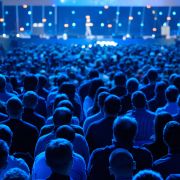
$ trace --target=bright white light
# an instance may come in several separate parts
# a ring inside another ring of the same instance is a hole
[[[163,26],[167,26],[167,25],[166,21],[164,24],[163,22]]]
[[[114,41],[97,41],[96,44],[102,46],[100,47],[107,46],[117,46],[117,43]]]
[[[92,48],[93,45],[91,44],[90,43],[88,47],[91,48]]]
[[[20,34],[16,34],[16,37],[19,38],[20,36]]]
[[[177,23],[177,27],[180,27],[180,23]]]
[[[48,23],[48,26],[51,27],[52,25],[52,23]]]
[[[51,11],[49,11],[49,15],[52,15],[54,13]]]
[[[28,28],[30,25],[30,23],[27,22],[26,25]]]
[[[73,9],[71,13],[74,15],[76,13]]]
[[[144,23],[141,23],[140,26],[143,27],[144,27]]]
[[[68,38],[68,36],[65,32],[63,35],[63,40],[67,40]]]
[[[5,34],[1,35],[5,38],[7,35]]]
[[[87,46],[83,45],[81,47],[82,49],[86,49],[84,48]]]
[[[122,27],[122,23],[119,23],[118,26],[121,27]]]
[[[176,11],[174,11],[171,13],[175,16],[176,15]]]
[[[30,11],[28,11],[28,15],[31,15],[33,13]]]
[[[136,14],[141,15],[141,11],[137,11],[139,12]]]
[[[60,0],[61,3],[64,3],[66,1],[64,0]]]
[[[102,15],[103,13],[103,11],[99,11],[99,14]]]
[[[162,10],[161,12],[160,10],[159,15],[162,16],[163,14]]]
[[[120,12],[118,11],[117,10],[116,15],[120,15]]]
[[[126,34],[126,38],[130,38],[131,37],[130,34]]]
[[[155,38],[155,34],[152,34],[152,38]]]

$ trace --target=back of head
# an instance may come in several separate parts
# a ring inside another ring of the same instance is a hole
[[[177,149],[178,149],[179,152],[180,148],[180,143],[179,139],[180,135],[180,123],[179,123],[175,121],[170,121],[172,122],[168,122],[165,127],[163,133],[164,142],[166,143],[168,147],[171,151]]]
[[[180,178],[180,174],[173,174],[169,175],[166,179],[167,180],[179,180]]]
[[[45,87],[48,81],[47,77],[44,75],[40,74],[38,77],[38,83],[39,87]]]
[[[25,108],[35,109],[38,103],[38,95],[33,91],[30,91],[26,92],[23,96],[23,104]]]
[[[137,91],[132,94],[132,98],[130,99],[132,99],[132,103],[135,108],[145,108],[147,103],[146,97],[144,93],[140,91]]]
[[[88,74],[88,78],[91,79],[100,77],[99,76],[99,74],[97,70],[90,70]]]
[[[98,103],[101,109],[102,107],[103,109],[105,99],[111,94],[107,92],[101,92],[98,96]]]
[[[76,88],[74,84],[72,83],[64,82],[66,83],[64,83],[60,86],[59,91],[61,93],[65,93],[70,99],[73,98],[74,98],[76,90]]]
[[[112,173],[115,177],[119,177],[118,176],[123,178],[128,177],[132,177],[134,166],[134,161],[133,157],[131,153],[125,149],[121,148],[117,148],[119,149],[115,149],[110,155],[109,160],[109,165],[110,173]]]
[[[64,175],[68,175],[72,165],[73,157],[73,151],[72,144],[67,140],[59,138],[60,139],[53,140],[47,145],[45,153],[47,165],[51,168],[52,172],[56,172],[56,173]]]
[[[58,128],[56,131],[56,138],[63,138],[71,142],[74,140],[75,136],[75,132],[73,128],[71,126],[67,125],[63,125],[59,127]]]
[[[177,100],[178,94],[178,90],[174,85],[170,85],[166,90],[165,92],[166,98],[168,102],[176,102]]]
[[[61,108],[57,108],[54,113],[53,116],[53,122],[55,127],[59,127],[61,125],[66,125],[71,123],[72,113],[73,112],[69,111],[71,110],[65,107],[59,107]]]
[[[155,90],[155,94],[158,95],[164,95],[165,93],[166,87],[167,89],[167,84],[165,82],[161,81],[161,82],[156,83]]]
[[[33,91],[37,90],[38,82],[38,78],[34,75],[27,75],[26,77],[25,75],[24,82],[24,90],[27,91]]]
[[[116,73],[114,77],[115,85],[124,86],[126,85],[126,76],[123,72],[120,72]]]
[[[173,83],[179,91],[180,94],[180,75],[178,75],[174,77]]]
[[[58,94],[55,98],[53,106],[54,108],[55,109],[59,102],[61,102],[63,100],[68,100],[69,99],[67,95],[63,93],[62,94]]]
[[[57,79],[57,83],[59,88],[63,83],[68,81],[69,79],[67,75],[66,74],[61,74]]]
[[[3,124],[0,124],[0,139],[1,139],[7,143],[9,147],[10,147],[12,140],[13,134],[10,128],[7,126]]]
[[[156,69],[152,68],[153,69],[149,69],[147,73],[147,77],[150,83],[151,82],[155,82],[156,81],[158,77],[158,73]]]
[[[19,118],[21,117],[23,109],[22,103],[20,99],[16,97],[14,97],[10,98],[7,102],[7,112],[10,118],[14,119]]]
[[[21,169],[17,168],[11,168],[11,169],[7,171],[4,175],[3,180],[29,180],[30,179],[27,173]]]
[[[155,136],[157,141],[160,140],[160,141],[163,140],[163,130],[166,124],[174,119],[173,118],[168,112],[161,112],[157,114],[155,118]]]
[[[90,85],[88,95],[92,98],[94,98],[97,90],[99,89],[97,88],[101,88],[99,87],[104,86],[104,82],[99,78],[94,78],[96,79],[92,79]]]
[[[136,135],[137,129],[137,123],[135,119],[131,117],[125,116],[123,117],[117,117],[114,122],[113,127],[113,132],[114,140],[115,142],[124,144],[126,146],[132,146]]]
[[[72,113],[74,110],[73,104],[68,100],[63,100],[61,101],[60,101],[56,107],[56,108],[61,107],[66,107],[71,110]]]
[[[104,112],[107,114],[116,116],[119,112],[121,107],[121,102],[118,96],[114,95],[110,95],[108,96],[107,96],[104,102]]]
[[[127,89],[130,94],[131,94],[136,91],[138,90],[139,85],[139,81],[135,78],[130,78],[127,80],[126,87]]]
[[[0,91],[5,89],[6,85],[6,79],[4,75],[0,74]]]
[[[162,176],[158,173],[154,171],[150,170],[141,170],[143,171],[139,171],[133,178],[133,180],[163,180]]]
[[[4,166],[5,168],[8,162],[9,150],[9,148],[6,142],[2,140],[0,140],[0,170],[4,168]]]

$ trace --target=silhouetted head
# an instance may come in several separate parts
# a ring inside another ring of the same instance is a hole
[[[114,77],[114,79],[115,85],[120,86],[125,86],[126,84],[126,76],[123,72],[119,71],[121,72],[117,72]]]
[[[63,101],[64,100],[68,100],[69,99],[67,95],[63,93],[62,94],[58,94],[55,98],[53,106],[53,107],[55,110],[59,102]]]
[[[155,88],[155,94],[159,96],[163,96],[165,93],[166,87],[167,89],[167,84],[165,82],[161,81],[162,82],[157,82]]]
[[[147,73],[147,77],[150,83],[151,82],[156,82],[157,78],[158,78],[158,74],[157,70],[152,68],[153,69],[149,69]]]
[[[38,95],[33,91],[27,91],[23,96],[23,102],[24,108],[35,109],[38,103]]]
[[[173,102],[173,103],[177,101],[178,94],[178,90],[174,85],[170,85],[166,90],[165,92],[166,98],[168,102]]]
[[[146,97],[144,93],[140,91],[137,91],[133,93],[131,99],[132,99],[132,103],[135,108],[145,108],[147,103],[147,101]]]
[[[62,84],[59,89],[59,93],[64,93],[71,99],[73,99],[75,95],[76,89],[75,85],[72,83],[71,83],[66,82]]]
[[[139,81],[135,78],[129,78],[126,83],[126,87],[128,91],[128,93],[132,94],[134,92],[138,90],[139,85]]]
[[[88,74],[88,78],[91,79],[100,77],[99,76],[99,72],[96,70],[90,70]]]
[[[51,168],[52,172],[57,173],[63,175],[69,175],[72,166],[73,160],[73,149],[72,144],[68,140],[60,138],[53,140],[47,145],[45,152],[46,160],[47,165]]]
[[[154,171],[150,170],[142,170],[138,172],[133,178],[133,180],[163,180],[162,176],[158,173]]]
[[[111,93],[105,92],[101,92],[98,96],[98,104],[100,109],[103,109],[104,104],[105,100],[110,94]]]
[[[40,74],[38,77],[38,84],[40,88],[43,87],[45,87],[46,86],[48,82],[48,78],[44,75]]]
[[[38,82],[38,78],[34,75],[27,75],[26,77],[25,75],[24,82],[24,90],[27,91],[36,91],[37,90]]]
[[[56,107],[57,108],[62,107],[66,107],[71,110],[72,114],[74,111],[74,107],[72,103],[68,100],[64,100],[60,101]]]
[[[137,123],[135,119],[131,117],[125,116],[123,117],[117,117],[114,122],[113,127],[113,137],[115,142],[119,143],[124,146],[128,146],[128,147],[133,145],[134,141],[137,131]]]

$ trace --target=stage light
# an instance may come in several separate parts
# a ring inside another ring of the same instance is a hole
[[[5,27],[6,25],[6,23],[4,21],[2,25]]]
[[[167,21],[170,21],[171,19],[171,17],[169,15],[167,18]]]
[[[37,23],[33,23],[33,27],[38,27],[38,24]]]
[[[100,24],[102,28],[103,27],[106,25],[103,23]]]
[[[129,16],[129,20],[132,21],[133,20],[133,16]]]
[[[162,10],[161,12],[160,10],[159,15],[162,16],[163,14]]]
[[[151,8],[151,5],[149,5],[145,6],[149,9]]]
[[[118,11],[117,10],[116,15],[120,15],[120,12]]]
[[[84,45],[82,45],[81,48],[84,49],[87,47]]]
[[[155,32],[157,31],[157,28],[152,28],[152,31]]]
[[[112,28],[112,24],[108,24],[108,28]]]
[[[177,23],[177,27],[180,27],[180,23]]]
[[[52,15],[54,13],[51,11],[49,11],[49,15]]]
[[[38,22],[37,27],[43,27],[45,25],[43,23],[39,23]]]
[[[155,22],[158,18],[156,17],[154,17]]]
[[[44,18],[42,20],[43,23],[47,22],[47,20],[48,19]]]
[[[166,21],[164,24],[163,22],[163,26],[167,26],[167,25]]]
[[[86,15],[86,20],[90,20],[90,16],[88,15]]]
[[[7,11],[5,11],[5,15],[8,15],[10,13]]]
[[[172,14],[173,15],[175,16],[176,15],[176,11],[173,11]]]
[[[74,21],[72,24],[73,27],[76,27],[76,23]]]
[[[64,3],[66,1],[64,0],[60,0],[61,3]]]
[[[102,15],[103,13],[103,11],[99,11],[99,15]]]
[[[156,14],[156,11],[154,10],[152,10],[152,14]]]
[[[67,28],[69,27],[69,24],[64,24],[64,27]]]
[[[93,48],[91,47],[94,45],[90,44],[88,46],[89,48]]]
[[[126,34],[126,38],[130,38],[132,36],[130,34]]]
[[[141,11],[138,11],[137,14],[140,15],[141,15]]]
[[[1,35],[5,38],[7,35],[5,34]]]
[[[26,25],[28,28],[30,25],[30,23],[27,22]]]
[[[16,37],[19,38],[20,36],[20,34],[16,34]]]
[[[156,37],[155,34],[152,34],[152,38],[155,38]]]
[[[122,23],[118,23],[118,26],[121,27],[122,27]]]
[[[28,8],[28,6],[29,5],[25,4],[23,6],[24,9]]]
[[[141,23],[140,26],[143,27],[144,27],[144,23]]]
[[[109,7],[110,6],[106,5],[105,4],[104,9],[109,9]]]
[[[0,18],[0,22],[3,23],[4,22],[4,18]]]
[[[77,13],[73,10],[71,12],[71,14],[75,15],[73,14]]]
[[[20,27],[20,32],[24,32],[24,27]]]
[[[52,27],[52,23],[48,23],[48,26],[51,27]]]
[[[28,15],[31,15],[32,13],[32,11],[28,11]]]

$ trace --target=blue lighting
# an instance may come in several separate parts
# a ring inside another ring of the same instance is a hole
[[[31,15],[33,13],[30,11],[28,11],[28,15]]]
[[[176,11],[174,11],[171,13],[175,16],[176,15]]]
[[[76,23],[74,21],[72,24],[73,27],[76,27]]]
[[[104,27],[105,26],[104,23],[101,23],[101,27]]]
[[[3,26],[6,26],[6,24],[7,23],[3,22]]]
[[[10,13],[7,11],[5,11],[5,15],[8,15]]]
[[[144,23],[141,23],[140,26],[143,27],[144,27]]]
[[[52,27],[52,23],[48,23],[48,26],[51,27]]]
[[[117,10],[116,15],[120,15],[120,12],[118,11]]]
[[[103,13],[103,11],[99,11],[99,14],[102,15]]]
[[[180,27],[180,21],[178,24],[177,22],[177,27]]]
[[[141,15],[141,11],[138,11],[137,14],[140,15]]]
[[[160,10],[159,15],[162,16],[163,14],[162,10],[161,12]]]
[[[77,13],[73,10],[72,11],[71,13],[73,14],[73,15]]]
[[[30,25],[30,23],[27,22],[26,25],[28,28]]]
[[[49,11],[49,15],[52,15],[54,13],[51,11]]]
[[[122,27],[122,23],[119,23],[118,26],[121,27]]]

